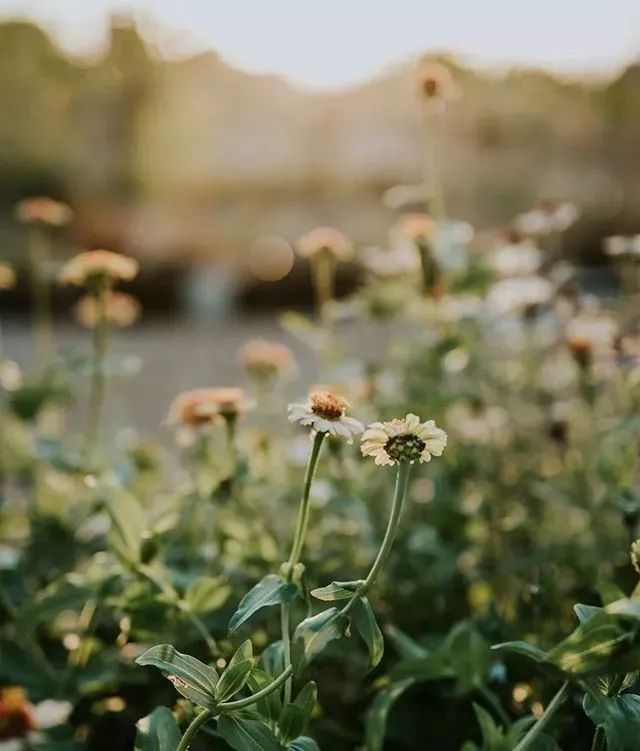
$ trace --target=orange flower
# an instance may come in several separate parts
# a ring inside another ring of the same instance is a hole
[[[262,339],[254,339],[243,345],[239,350],[237,356],[238,363],[251,374],[259,378],[270,378],[285,373],[290,372],[295,369],[295,361],[291,350],[283,344]]]
[[[8,687],[0,690],[0,741],[12,738],[25,738],[31,731],[36,729],[36,721],[34,707],[28,702],[26,692],[20,687]]]
[[[16,216],[19,221],[26,224],[35,223],[46,224],[52,226],[62,226],[68,223],[73,217],[73,213],[70,207],[63,203],[48,197],[33,197],[22,200],[16,206]]]
[[[95,279],[105,279],[109,282],[122,281],[130,281],[137,275],[139,266],[135,259],[107,250],[94,250],[81,253],[72,258],[64,265],[59,274],[60,283],[82,286]]]
[[[203,388],[190,390],[179,395],[171,405],[169,413],[169,422],[194,426],[210,424],[217,421],[221,418],[237,418],[245,414],[253,405],[242,388],[232,387],[225,387],[221,388]]]
[[[105,297],[105,315],[107,323],[114,326],[123,327],[129,326],[136,322],[140,316],[141,307],[137,299],[128,294],[109,290]],[[94,296],[88,295],[81,298],[75,306],[75,316],[77,321],[87,328],[95,328],[98,323],[99,310],[97,301]]]
[[[347,261],[353,257],[354,253],[353,246],[346,236],[341,232],[335,228],[324,226],[320,226],[310,231],[299,238],[296,245],[298,254],[302,257],[310,258],[321,252],[327,253],[333,256],[336,260]]]

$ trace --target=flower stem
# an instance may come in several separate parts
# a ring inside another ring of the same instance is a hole
[[[49,251],[47,239],[41,229],[34,228],[31,233],[29,244],[29,270],[33,303],[33,314],[36,361],[38,367],[43,368],[50,362],[53,352],[53,342],[50,297],[50,287],[45,275],[47,270]]]
[[[269,695],[276,690],[293,675],[293,667],[289,666],[285,671],[264,688],[248,697],[231,702],[227,702],[223,703],[218,706],[218,711],[234,711],[251,705],[259,701]]]
[[[424,162],[424,183],[429,192],[428,203],[428,212],[437,220],[444,220],[446,216],[446,209],[444,195],[439,175],[436,140],[439,134],[438,130],[442,113],[433,111],[426,101],[423,110],[425,147]]]
[[[602,726],[598,726],[594,735],[591,747],[591,751],[602,751],[605,747],[605,734],[604,730]]]
[[[108,323],[106,313],[106,297],[108,290],[106,284],[102,283],[94,292],[97,311],[97,319],[93,334],[93,362],[88,411],[86,454],[88,464],[92,464],[99,446],[101,418],[106,388],[105,367],[108,333]]]
[[[354,606],[356,602],[370,590],[375,582],[388,557],[397,533],[404,503],[412,464],[403,460],[398,463],[394,496],[392,507],[384,538],[375,560],[364,582],[356,591],[354,595],[341,610],[341,614],[346,616]]]
[[[334,260],[328,251],[322,251],[315,256],[312,260],[312,276],[317,312],[321,321],[327,324],[328,305],[334,297]]]
[[[187,751],[189,748],[196,734],[204,724],[214,717],[214,712],[211,710],[205,709],[191,722],[184,734],[176,751]]]
[[[304,545],[308,526],[310,506],[310,491],[315,473],[322,444],[326,436],[326,432],[317,432],[314,439],[306,470],[302,495],[299,507],[296,528],[287,565],[287,578],[290,582],[294,572],[294,568],[299,561]],[[281,603],[281,629],[283,648],[283,662],[284,672],[288,671],[291,666],[290,610],[290,603]],[[292,682],[290,676],[286,681],[284,689],[284,700],[285,706],[291,699]]]
[[[518,744],[513,751],[524,751],[529,748],[545,729],[551,719],[568,693],[569,687],[569,682],[565,681],[546,708],[542,715],[525,736]]]

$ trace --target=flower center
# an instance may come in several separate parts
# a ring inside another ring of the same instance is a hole
[[[310,403],[312,412],[317,415],[325,419],[335,421],[344,416],[348,404],[344,399],[328,392],[316,392],[310,395]]]
[[[413,434],[408,433],[389,438],[385,445],[385,450],[390,457],[396,461],[403,460],[413,462],[419,459],[425,447],[425,442]]]

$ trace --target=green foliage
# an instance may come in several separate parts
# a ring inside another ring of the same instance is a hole
[[[244,596],[229,623],[229,633],[233,632],[262,608],[289,602],[297,595],[298,591],[296,585],[286,581],[273,573],[265,577]]]
[[[167,707],[157,707],[151,714],[139,720],[136,725],[137,730],[135,742],[135,751],[175,751],[181,739],[181,734],[174,716]]]

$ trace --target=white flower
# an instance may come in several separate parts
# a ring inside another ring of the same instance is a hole
[[[536,274],[542,264],[543,258],[542,252],[528,241],[506,244],[495,250],[490,257],[489,262],[494,271],[501,277],[518,277]]]
[[[363,425],[356,419],[346,416],[346,410],[349,405],[346,400],[328,391],[315,391],[310,394],[309,400],[305,403],[299,404],[293,404],[289,406],[289,421],[299,423],[304,426],[310,427],[318,433],[327,433],[334,436],[344,438],[351,444],[354,437],[363,431]]]
[[[579,216],[579,212],[576,206],[571,202],[542,201],[537,208],[516,217],[514,223],[517,229],[526,235],[532,236],[541,235],[548,235],[555,232],[563,232],[576,222]]]
[[[421,463],[430,461],[432,456],[440,456],[443,452],[447,442],[447,435],[445,431],[437,427],[432,419],[421,424],[419,416],[410,413],[404,419],[394,419],[390,421],[372,423],[363,434],[361,444],[361,451],[364,456],[373,456],[377,465],[393,465],[402,460],[407,461],[412,464],[418,459]]]
[[[491,313],[498,315],[522,311],[535,305],[540,305],[549,302],[553,294],[553,286],[548,280],[538,276],[518,277],[501,280],[492,285],[487,296],[487,304]]]
[[[386,250],[373,247],[366,250],[360,257],[360,262],[365,269],[375,276],[381,278],[389,278],[412,275],[419,269],[419,258],[414,249],[405,245]]]
[[[45,729],[59,726],[64,724],[68,719],[73,708],[72,704],[67,701],[49,699],[38,703],[35,707],[36,724],[39,729]]]

